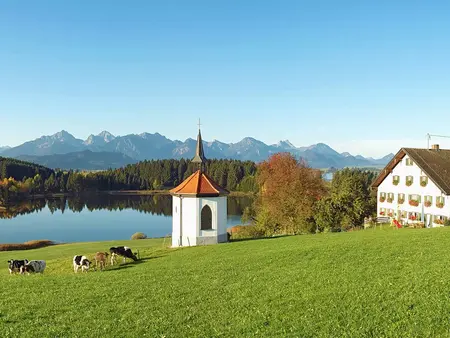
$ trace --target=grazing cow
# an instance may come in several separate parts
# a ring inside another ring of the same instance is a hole
[[[76,255],[78,256],[74,256],[73,261],[74,272],[77,273],[79,268],[81,267],[82,272],[86,272],[89,270],[91,262],[90,262],[86,256]]]
[[[26,273],[25,272],[29,274],[32,273],[43,273],[46,267],[46,262],[43,260],[32,260],[22,267],[22,273]]]
[[[97,252],[94,258],[95,260],[95,268],[96,270],[99,264],[100,266],[100,270],[103,270],[105,267],[107,263],[107,258],[109,254],[106,252]]]
[[[133,259],[131,260],[136,261],[138,260],[136,256],[129,247],[119,246],[121,247],[114,247],[110,248],[111,258],[111,265],[114,265],[117,256],[123,256],[123,260],[124,264],[126,262],[126,258]]]
[[[9,260],[8,262],[8,266],[10,274],[11,274],[23,271],[22,270],[23,266],[25,266],[29,261],[25,259],[26,260]]]

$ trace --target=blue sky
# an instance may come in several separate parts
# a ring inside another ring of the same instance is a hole
[[[269,144],[286,138],[298,146],[324,142],[341,151],[377,156],[397,151],[400,146],[426,146],[425,133],[450,135],[450,20],[450,3],[446,1],[334,1],[252,1],[248,0],[162,1],[12,1],[2,1],[0,13],[0,145],[17,145],[27,140],[64,129],[81,138],[107,130],[117,135],[145,132],[158,132],[172,139],[195,137],[197,118],[202,117],[204,139],[237,142],[245,136],[252,136]]]

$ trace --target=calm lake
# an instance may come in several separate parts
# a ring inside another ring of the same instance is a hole
[[[149,237],[164,237],[171,234],[172,220],[172,196],[161,195],[145,196],[116,195],[102,194],[79,197],[65,197],[50,199],[36,199],[9,206],[6,211],[0,211],[0,243],[22,243],[30,240],[47,239],[57,242],[74,242],[130,239],[131,235],[137,232],[143,232]],[[244,209],[251,204],[252,200],[248,197],[228,197],[228,226],[241,224],[241,216]]]

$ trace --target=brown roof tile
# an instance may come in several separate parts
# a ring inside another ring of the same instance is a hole
[[[178,186],[171,190],[170,189],[170,193],[174,195],[190,195],[199,197],[204,196],[217,196],[226,195],[230,192],[221,187],[216,183],[207,175],[200,170],[199,170],[194,173]]]

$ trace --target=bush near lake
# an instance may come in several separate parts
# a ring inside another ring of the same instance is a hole
[[[0,251],[13,251],[28,250],[46,247],[56,245],[56,243],[52,241],[48,240],[31,240],[33,241],[29,241],[22,244],[0,244]]]
[[[131,236],[131,240],[134,240],[147,239],[147,235],[141,232],[137,232],[135,233]]]
[[[163,247],[164,239],[67,244],[22,252],[0,252],[0,319],[0,336],[41,337],[262,337],[448,337],[450,332],[449,311],[450,271],[447,264],[450,259],[450,227],[435,229],[390,229],[309,235],[235,242],[205,247],[170,249]],[[108,265],[105,272],[73,273],[72,256],[82,253],[92,258],[95,253],[118,245],[126,245],[141,253],[142,261],[112,267]],[[43,275],[10,276],[7,267],[7,259],[21,258],[46,260],[47,268]],[[74,325],[74,314],[83,314],[88,320],[85,325]]]

